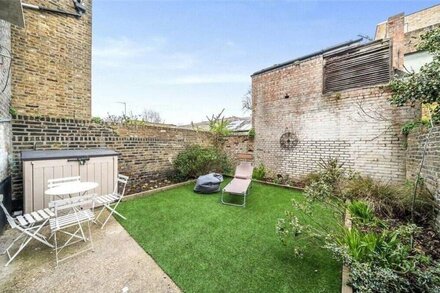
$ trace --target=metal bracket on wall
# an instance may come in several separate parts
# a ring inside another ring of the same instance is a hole
[[[42,6],[32,4],[22,3],[22,7],[25,8],[29,9],[55,13],[69,16],[80,17],[86,12],[85,6],[83,5],[81,0],[73,0],[74,5],[75,7],[76,13],[74,13],[58,9],[50,8]]]

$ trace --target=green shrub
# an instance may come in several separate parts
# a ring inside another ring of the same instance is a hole
[[[263,180],[265,178],[266,174],[266,170],[265,166],[261,163],[260,164],[258,167],[254,168],[253,173],[253,178],[259,180]]]
[[[231,171],[231,164],[226,154],[217,148],[208,147],[204,147],[197,145],[191,145],[177,155],[176,159],[174,161],[174,168],[176,172],[176,178],[182,180],[194,178],[210,172],[227,173]]]
[[[248,135],[250,139],[251,137],[251,139],[255,138],[256,133],[254,128],[251,128],[249,131]]]
[[[386,227],[380,231],[363,231],[354,226],[351,230],[346,229],[333,243],[327,243],[326,247],[331,250],[336,257],[341,260],[350,267],[351,284],[356,292],[437,292],[440,285],[440,265],[427,256],[421,249],[413,249],[410,244],[411,235],[414,233],[420,233],[420,229],[413,225],[404,225],[397,227]]]

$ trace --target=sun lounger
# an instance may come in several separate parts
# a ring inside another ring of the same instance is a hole
[[[222,192],[221,201],[223,204],[230,205],[245,207],[246,205],[246,198],[250,189],[253,170],[253,165],[249,162],[241,162],[237,167],[234,176],[233,180],[227,185],[223,188]],[[243,196],[243,204],[236,204],[224,201],[224,194],[227,193],[234,195],[238,195]]]

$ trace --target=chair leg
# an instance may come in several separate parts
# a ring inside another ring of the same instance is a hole
[[[98,214],[95,218],[95,222],[98,223],[99,222],[99,218],[104,210],[105,209],[105,205],[103,205],[99,213]]]
[[[9,261],[4,265],[7,266],[15,259],[15,258],[25,247],[31,240],[32,239],[29,235],[22,243],[19,247],[17,251],[11,257],[8,250]]]
[[[127,220],[128,219],[117,211],[116,210],[117,205],[118,207],[119,202],[113,207],[112,207],[109,205],[105,205],[105,209],[106,208],[108,209],[110,213],[107,217],[102,226],[101,228],[102,230],[112,215],[115,214],[119,216],[125,220]]]
[[[56,258],[56,265],[57,267],[59,262],[58,253],[58,247],[57,236],[56,238],[57,234],[57,231],[55,231],[53,235],[54,235],[55,252]]]
[[[92,251],[96,251],[94,249],[94,246],[92,236],[90,224],[90,221],[88,221],[89,237],[91,243],[91,247]]]

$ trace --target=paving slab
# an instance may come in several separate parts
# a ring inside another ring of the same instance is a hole
[[[65,261],[56,266],[55,255],[52,249],[36,241],[32,241],[8,267],[4,267],[8,258],[4,255],[0,256],[0,292],[133,292],[181,292],[176,285],[145,251],[144,251],[115,219],[111,218],[103,230],[97,225],[92,224],[92,236],[94,244],[94,251],[88,251]],[[0,238],[0,252],[3,252],[5,248],[13,239],[17,235],[16,231],[9,229]],[[64,253],[68,254],[82,249],[86,243],[81,242],[70,247]]]

